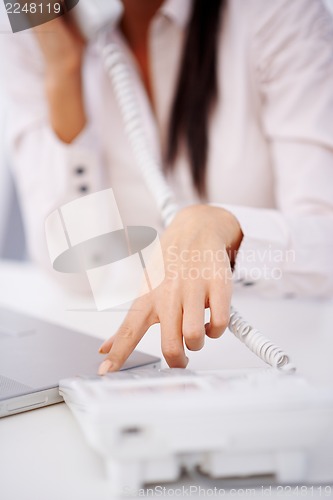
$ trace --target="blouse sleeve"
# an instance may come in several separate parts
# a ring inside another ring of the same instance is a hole
[[[253,69],[260,95],[262,128],[270,144],[275,180],[276,209],[270,210],[232,206],[226,207],[236,215],[243,229],[244,237],[236,261],[235,280],[247,285],[253,285],[267,292],[290,295],[330,296],[333,292],[333,64],[333,20],[320,0],[275,0],[271,2],[255,0],[253,13]]]
[[[49,267],[49,262],[44,233],[44,223],[48,214],[57,207],[79,196],[101,189],[102,179],[102,159],[97,138],[91,125],[87,126],[71,144],[64,144],[54,133],[49,123],[48,111],[44,88],[43,60],[33,35],[30,31],[14,34],[2,34],[0,42],[1,69],[7,104],[6,133],[9,161],[13,171],[21,202],[29,253],[33,259]]]

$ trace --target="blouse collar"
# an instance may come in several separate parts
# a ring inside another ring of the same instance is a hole
[[[192,7],[192,0],[165,0],[165,1],[160,9],[159,13],[163,15],[171,20],[177,24],[183,29],[185,29],[189,21],[190,16]]]

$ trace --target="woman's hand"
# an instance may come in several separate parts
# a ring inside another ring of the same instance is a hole
[[[54,131],[63,142],[68,143],[72,142],[83,129],[86,123],[86,117],[83,99],[81,71],[83,54],[85,45],[83,38],[67,16],[62,16],[38,27],[34,30],[45,61],[45,85],[51,124]]]
[[[241,228],[236,218],[225,209],[202,205],[189,207],[179,212],[164,234],[161,241],[163,249],[166,275],[161,285],[151,292],[135,301],[118,332],[101,346],[100,353],[109,353],[98,371],[102,375],[109,371],[118,370],[123,364],[151,325],[160,322],[162,351],[169,367],[186,367],[188,361],[184,349],[184,343],[189,350],[196,351],[203,347],[206,335],[212,338],[220,337],[229,323],[231,292],[231,266],[232,260],[242,240]],[[210,322],[205,324],[204,314],[206,307],[210,307]]]

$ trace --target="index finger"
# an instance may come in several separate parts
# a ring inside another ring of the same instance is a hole
[[[119,370],[136,347],[152,323],[149,317],[149,311],[146,304],[142,309],[136,309],[132,308],[128,313],[124,321],[112,339],[112,346],[107,356],[100,366],[98,372],[99,375],[104,375],[109,371],[114,371]]]

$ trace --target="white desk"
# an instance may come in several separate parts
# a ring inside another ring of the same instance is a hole
[[[72,416],[64,403],[54,406],[0,419],[0,499],[8,500],[110,500],[109,487],[104,475],[101,461],[86,445]],[[333,386],[333,365],[332,361],[333,345],[332,327],[333,323],[333,301],[326,302],[303,300],[266,300],[255,297],[251,288],[235,295],[233,302],[244,316],[289,353],[300,372],[310,379],[316,381],[329,381]],[[104,338],[112,334],[124,315],[124,311],[99,313],[94,312],[91,298],[77,296],[66,293],[33,266],[0,262],[0,304]],[[219,341],[207,339],[205,348],[200,352],[190,354],[190,369],[240,368],[262,366],[261,362],[230,334],[226,333]],[[143,339],[138,348],[147,352],[160,355],[160,344],[158,328],[154,327]],[[264,498],[259,489],[254,497],[252,493],[250,498]],[[222,498],[235,498],[235,495],[227,495]]]

